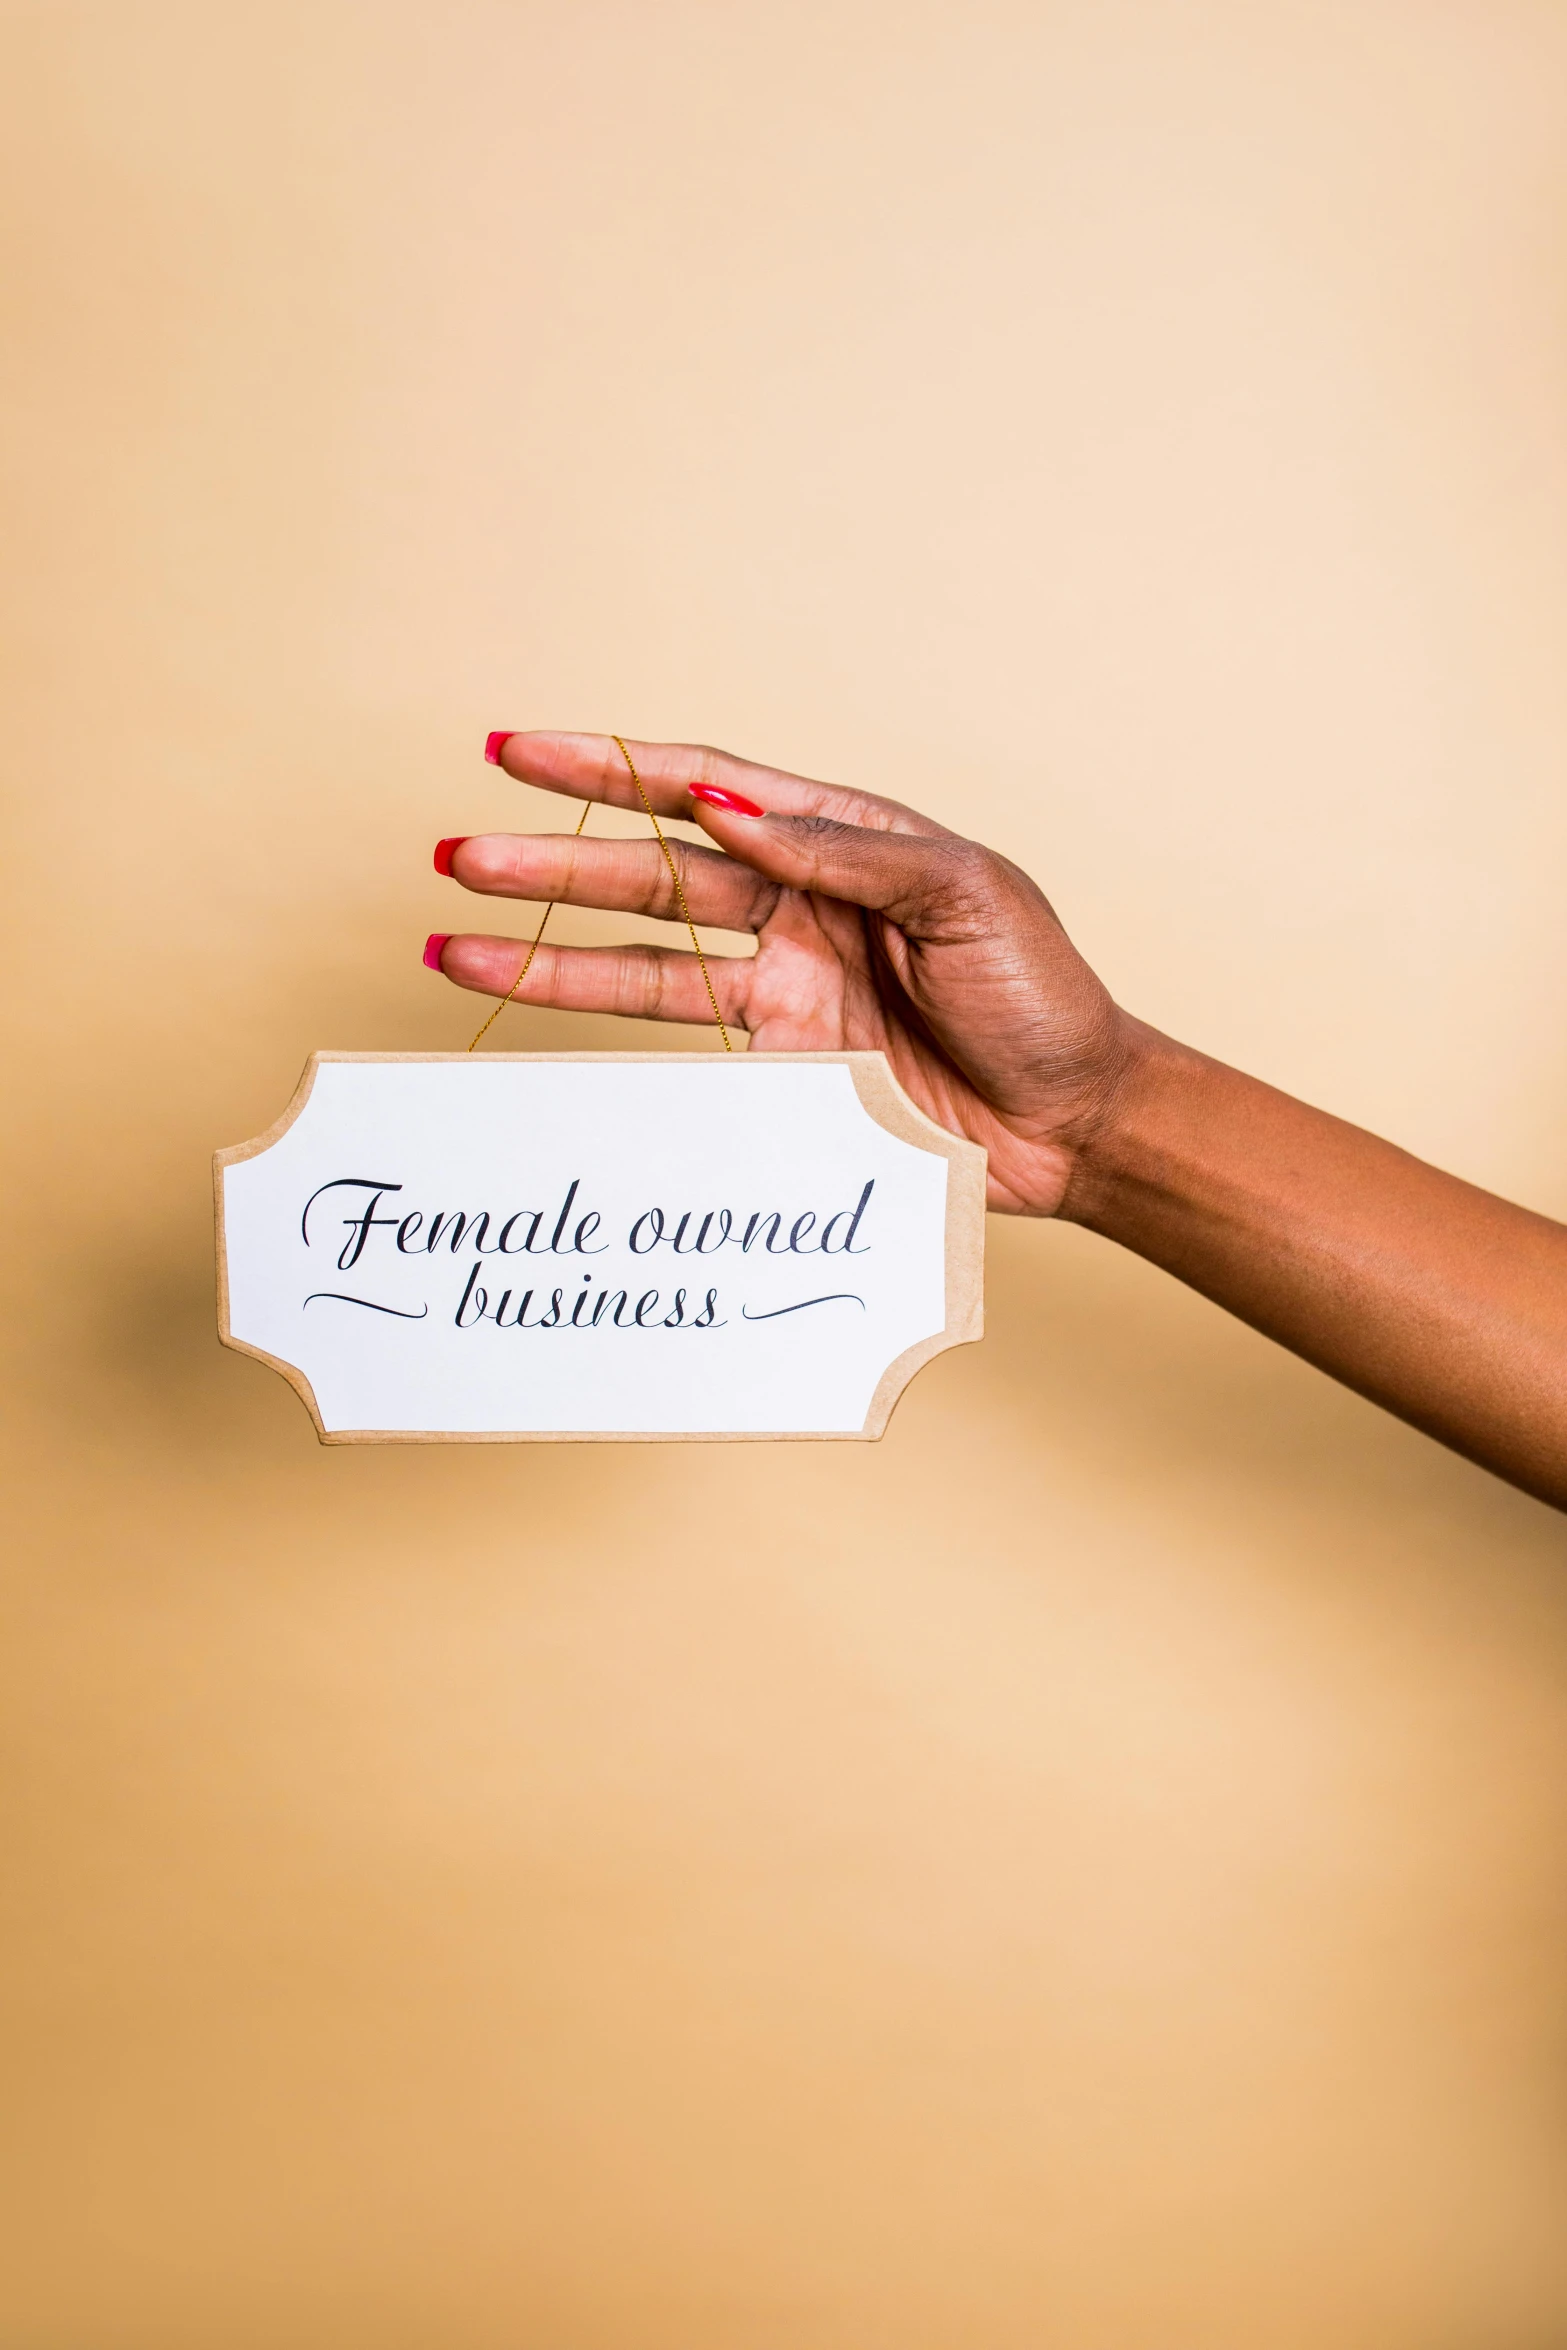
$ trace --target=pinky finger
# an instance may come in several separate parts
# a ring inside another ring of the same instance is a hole
[[[714,1000],[723,1022],[743,1029],[751,958],[706,956],[712,996],[697,956],[689,951],[639,944],[600,948],[557,947],[541,943],[531,952],[524,941],[461,933],[431,944],[426,959],[458,986],[498,999],[509,996],[514,1003],[690,1024],[714,1024]]]

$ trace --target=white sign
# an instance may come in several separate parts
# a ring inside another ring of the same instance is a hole
[[[880,1436],[902,1387],[931,1355],[980,1335],[985,1153],[933,1124],[902,1094],[881,1054],[314,1055],[289,1110],[264,1136],[216,1155],[222,1340],[269,1362],[299,1389],[324,1441]]]

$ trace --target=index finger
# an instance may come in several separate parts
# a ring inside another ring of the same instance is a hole
[[[738,792],[770,813],[825,816],[864,828],[942,836],[948,829],[891,799],[821,783],[736,757],[708,746],[641,742],[627,738],[626,745],[655,812],[668,818],[690,818],[690,788],[701,783]],[[640,810],[642,803],[617,743],[611,736],[536,730],[491,735],[486,756],[518,780],[572,797]]]

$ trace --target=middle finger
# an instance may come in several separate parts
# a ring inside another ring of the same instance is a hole
[[[477,893],[681,919],[666,857],[656,841],[595,840],[569,835],[497,835],[465,837],[450,852],[449,872],[464,887]],[[711,927],[753,933],[762,927],[782,894],[780,886],[718,851],[670,838],[667,845],[683,888],[692,920]]]

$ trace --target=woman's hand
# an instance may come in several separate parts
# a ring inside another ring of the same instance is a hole
[[[1161,1036],[1117,1009],[1031,880],[1004,859],[894,802],[815,783],[699,748],[634,744],[630,750],[659,816],[695,818],[716,847],[670,842],[695,921],[757,936],[755,959],[708,958],[721,1015],[767,1050],[879,1049],[930,1116],[985,1146],[993,1207],[1074,1219],[1141,1254],[1376,1401],[1541,1497],[1567,1507],[1567,1228],[1468,1185],[1367,1134]],[[656,841],[493,835],[442,843],[437,866],[480,893],[676,917],[670,876]],[[712,1017],[695,955],[667,947],[564,948],[541,945],[516,1000],[692,1023]],[[577,798],[641,806],[613,738],[518,732],[489,745],[512,776]],[[514,939],[467,934],[432,940],[426,955],[460,985],[500,997],[515,984],[526,950]]]
[[[909,1095],[939,1123],[982,1144],[989,1155],[991,1206],[1045,1216],[1060,1208],[1078,1153],[1102,1123],[1128,1059],[1132,1032],[1032,881],[1004,858],[893,801],[820,784],[699,747],[630,743],[631,755],[658,816],[697,821],[716,847],[669,841],[694,922],[757,937],[755,957],[707,957],[721,1015],[763,1051],[882,1050]],[[442,843],[437,864],[472,892],[679,919],[668,869],[656,841],[495,833]],[[564,947],[541,943],[515,1002],[690,1023],[712,1020],[698,959],[685,946]],[[521,731],[490,740],[491,755],[516,779],[578,798],[640,809],[634,781],[612,737]],[[527,947],[514,938],[463,932],[435,946],[439,968],[460,986],[500,998],[516,981]]]

